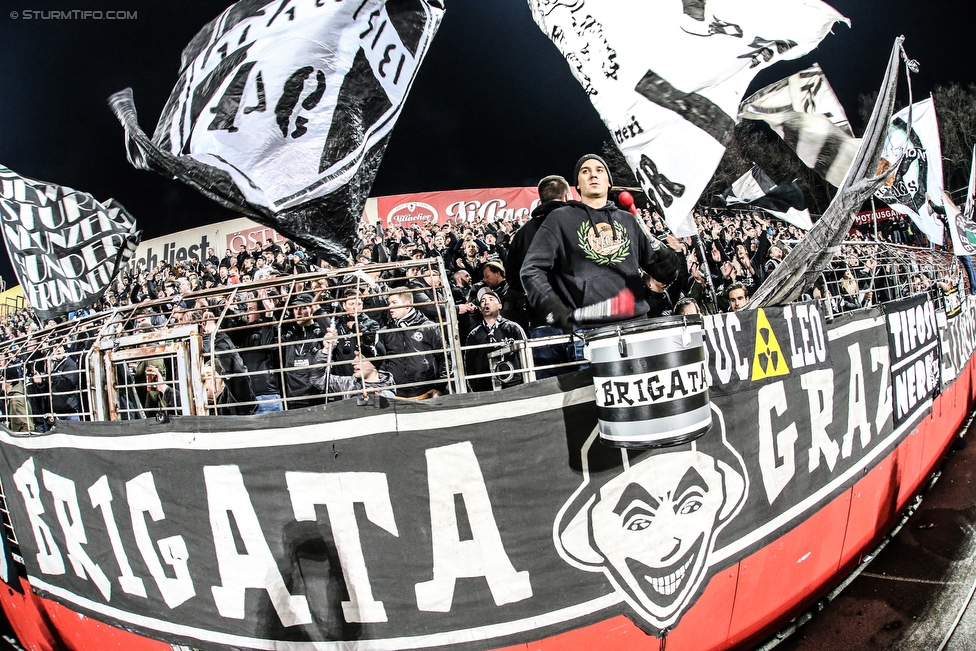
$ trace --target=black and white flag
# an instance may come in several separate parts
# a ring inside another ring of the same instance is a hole
[[[751,170],[738,179],[724,192],[719,197],[727,206],[738,205],[747,205],[761,209],[804,230],[810,229],[813,225],[809,211],[806,207],[801,188],[795,183],[775,184],[763,170],[754,164]]]
[[[0,165],[0,221],[10,260],[29,304],[38,318],[46,320],[89,306],[99,299],[118,273],[120,266],[132,258],[140,240],[134,219],[113,198],[101,204],[90,195],[73,189],[23,177]]]
[[[637,177],[653,209],[662,215],[677,236],[696,234],[691,212],[719,163],[733,131],[740,101],[754,76],[776,62],[802,57],[816,47],[837,21],[850,23],[839,13],[820,0],[755,0],[729,3],[712,0],[683,0],[679,2],[647,2],[643,0],[528,0],[535,21],[561,51]]]
[[[833,185],[839,187],[851,165],[861,141],[854,136],[844,110],[819,66],[815,64],[809,68],[761,89],[740,104],[739,118],[764,121],[787,142],[806,166],[814,170]]]
[[[943,201],[946,209],[948,225],[954,252],[956,256],[976,255],[976,221],[974,221],[974,193],[976,193],[976,147],[974,146],[972,158],[971,169],[966,200],[963,211],[959,210],[947,195],[943,192]]]
[[[126,130],[129,159],[135,166],[176,177],[215,200],[283,233],[336,261],[344,261],[396,119],[444,12],[441,0],[367,0],[349,1],[295,0],[291,2],[242,0],[230,7],[201,30],[183,52],[180,80],[171,95],[151,140],[140,130],[130,89],[114,95],[109,101]]]
[[[879,163],[878,174],[892,170],[887,182],[876,192],[876,196],[897,211],[908,216],[930,241],[939,245],[944,244],[944,228],[937,214],[946,212],[942,203],[943,181],[941,146],[934,102],[931,97],[905,108],[893,116]],[[900,160],[899,167],[892,169],[894,162]]]

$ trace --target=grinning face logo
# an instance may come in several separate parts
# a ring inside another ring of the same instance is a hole
[[[748,488],[741,457],[727,443],[721,415],[713,405],[721,426],[695,443],[651,453],[627,464],[627,452],[621,450],[624,469],[599,485],[584,466],[584,484],[562,510],[555,524],[561,554],[570,564],[589,571],[602,571],[621,595],[647,623],[659,631],[674,626],[702,592],[717,535],[740,510]],[[713,438],[721,430],[720,450],[714,450]],[[586,444],[597,445],[595,433]]]
[[[688,451],[659,455],[642,461],[603,486],[590,514],[594,544],[607,562],[617,584],[657,618],[668,619],[681,604],[701,574],[706,556],[706,543],[711,542],[724,498],[722,474],[716,468],[715,460],[701,453]]]

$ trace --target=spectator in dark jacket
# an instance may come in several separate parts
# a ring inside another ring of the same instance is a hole
[[[502,389],[523,383],[523,375],[518,372],[522,367],[519,357],[514,351],[499,359],[493,365],[490,356],[492,352],[502,347],[509,341],[526,341],[526,334],[520,325],[501,316],[502,306],[500,296],[490,288],[485,287],[478,292],[478,300],[483,318],[481,323],[467,337],[466,346],[483,346],[487,344],[498,344],[497,346],[473,348],[464,352],[465,371],[468,376],[468,384],[472,391],[492,391],[495,384],[492,377],[471,378],[472,375],[486,374],[492,371],[500,373],[497,377],[497,383]]]
[[[201,371],[201,375],[207,394],[207,405],[209,413],[220,415],[248,415],[253,411],[253,406],[240,404],[230,387],[223,379],[220,358],[216,358],[211,362],[205,362]]]
[[[398,389],[398,396],[419,399],[441,396],[446,389],[444,382],[447,373],[444,357],[444,347],[440,329],[413,307],[413,293],[408,289],[402,289],[391,294],[388,299],[395,330],[381,333],[381,341],[389,355],[406,355],[385,360],[384,369],[392,374]]]
[[[590,154],[582,157],[576,166],[576,182],[583,201],[571,201],[551,214],[541,226],[529,249],[522,267],[521,279],[531,306],[546,315],[546,321],[561,327],[569,326],[574,309],[592,306],[619,295],[625,288],[634,293],[634,307],[637,314],[646,314],[648,308],[641,279],[642,270],[666,285],[673,281],[683,260],[674,250],[648,235],[632,214],[621,210],[608,200],[611,178],[605,163],[598,155]],[[598,322],[614,322],[633,315],[604,315]]]
[[[237,340],[241,358],[248,371],[248,375],[257,405],[256,414],[282,411],[282,396],[279,370],[280,366],[280,356],[277,348],[278,336],[277,322],[271,316],[275,307],[273,301],[266,296],[266,290],[259,290],[257,296],[252,297],[248,296],[247,311],[244,316],[243,327],[234,331],[234,335]]]
[[[324,402],[312,382],[316,354],[321,350],[321,343],[326,333],[327,328],[313,318],[312,296],[308,294],[301,294],[292,301],[294,316],[294,320],[283,325],[281,335],[285,388],[288,408],[293,409],[321,404]]]
[[[327,331],[336,337],[336,341],[332,348],[331,360],[332,366],[332,373],[339,375],[352,375],[353,371],[351,363],[355,356],[355,352],[358,347],[358,342],[364,339],[371,343],[375,342],[377,332],[380,328],[379,324],[368,315],[363,312],[364,302],[359,292],[352,287],[344,292],[341,310],[334,315],[332,328]]]
[[[565,206],[572,196],[568,182],[560,175],[550,175],[539,181],[538,188],[540,203],[531,213],[532,218],[517,231],[513,237],[506,261],[507,277],[510,289],[509,299],[513,309],[506,317],[515,321],[527,330],[545,325],[544,314],[531,313],[520,276],[526,253],[540,227],[551,212],[556,209]]]

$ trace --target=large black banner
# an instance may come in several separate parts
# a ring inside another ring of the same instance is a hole
[[[65,187],[23,177],[0,165],[0,223],[10,260],[29,304],[40,319],[45,320],[91,305],[102,296],[123,264],[131,258],[138,245],[141,233],[136,231],[135,220],[113,198],[101,204],[90,195]]]
[[[269,648],[280,642],[345,640],[342,648],[490,648],[539,639],[623,612],[651,634],[676,627],[695,605],[711,577],[800,524],[890,454],[925,412],[893,429],[886,326],[880,309],[838,318],[822,332],[826,352],[818,358],[816,334],[805,338],[793,305],[790,312],[748,312],[711,318],[710,328],[730,333],[740,354],[771,356],[763,329],[786,327],[780,346],[788,364],[765,366],[765,378],[727,380],[740,390],[723,394],[721,382],[713,384],[713,429],[697,442],[651,451],[621,451],[598,442],[592,376],[586,371],[489,394],[474,394],[425,403],[400,401],[379,409],[346,401],[314,409],[251,417],[174,418],[171,423],[60,423],[54,434],[23,437],[0,431],[0,477],[30,580],[37,590],[91,616],[168,641],[203,648],[228,646]],[[807,333],[816,328],[815,308],[803,307]],[[795,342],[788,343],[791,318]]]
[[[940,388],[941,371],[938,329],[934,304],[926,294],[920,294],[910,298],[885,304],[884,309],[887,326],[892,378],[894,417],[896,425],[910,419],[920,410],[929,407],[931,399]]]

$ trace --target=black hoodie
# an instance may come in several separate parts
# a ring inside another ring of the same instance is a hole
[[[520,273],[525,257],[536,234],[546,218],[552,211],[565,206],[566,202],[559,200],[551,200],[537,206],[532,212],[530,221],[521,226],[513,237],[505,264],[509,286],[516,291],[525,293],[521,280]]]
[[[641,269],[666,285],[673,281],[682,262],[681,256],[658,240],[650,237],[631,213],[620,210],[611,201],[598,210],[577,201],[569,201],[566,206],[553,211],[541,225],[529,249],[522,267],[521,279],[531,305],[537,309],[543,306],[546,298],[555,295],[570,309],[590,306],[615,296],[626,286],[635,294],[635,315],[646,314],[648,309],[641,277]]]

